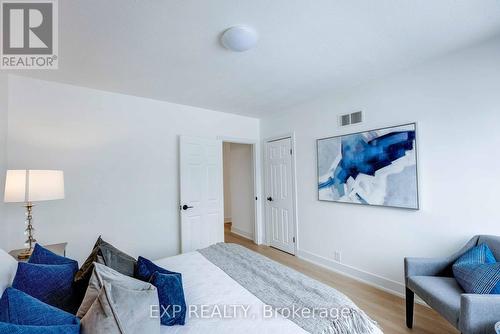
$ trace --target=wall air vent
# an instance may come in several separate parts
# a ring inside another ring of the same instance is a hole
[[[340,126],[345,126],[350,125],[350,114],[344,114],[346,115],[341,115],[339,121],[340,119]]]
[[[341,127],[346,126],[353,124],[363,123],[363,113],[362,111],[358,111],[350,114],[344,114],[339,116],[339,124]]]
[[[360,123],[363,121],[363,115],[362,111],[358,111],[358,112],[351,113],[350,116],[351,124],[355,124]]]

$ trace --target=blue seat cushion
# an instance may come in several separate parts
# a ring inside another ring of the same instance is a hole
[[[35,245],[33,252],[28,261],[28,263],[38,264],[55,265],[69,264],[73,265],[76,269],[77,272],[78,268],[78,262],[63,256],[58,255],[38,244]]]
[[[448,321],[456,327],[458,326],[460,311],[461,296],[464,292],[453,277],[443,277],[421,276],[413,276],[408,278],[408,287],[426,302],[430,306],[434,309],[439,311]]]
[[[170,271],[158,266],[151,261],[143,257],[139,257],[137,263],[135,273],[135,277],[141,280],[151,283],[157,288],[159,297],[161,317],[161,324],[166,326],[181,325],[185,325],[186,306],[182,282],[182,275],[179,273]]]
[[[13,333],[54,334],[58,333],[75,334],[80,332],[80,322],[78,318],[73,315],[46,304],[33,297],[32,297],[21,291],[11,288],[7,288],[0,299],[0,334]]]
[[[13,282],[12,287],[28,294],[43,302],[69,312],[74,312],[76,307],[73,300],[73,280],[76,270],[74,264],[70,263],[66,264],[52,265],[28,263],[24,263],[20,262]]]
[[[166,274],[155,272],[149,281],[157,288],[160,305],[161,323],[164,326],[185,325],[186,308],[187,310],[183,289],[181,276],[177,274]]]

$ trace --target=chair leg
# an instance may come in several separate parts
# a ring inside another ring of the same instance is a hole
[[[412,291],[408,288],[406,288],[406,323],[407,327],[411,329],[413,326],[413,321],[414,315],[413,317],[414,311],[414,292]]]

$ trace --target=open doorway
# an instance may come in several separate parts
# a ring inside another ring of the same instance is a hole
[[[224,191],[224,208],[225,242],[231,242],[231,238],[235,237],[244,238],[253,241],[255,240],[256,209],[255,206],[256,201],[254,175],[254,145],[250,144],[227,142],[223,142],[223,169]]]

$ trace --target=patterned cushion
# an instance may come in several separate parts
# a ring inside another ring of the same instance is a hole
[[[185,325],[186,305],[182,282],[182,275],[179,273],[169,271],[156,265],[152,261],[139,256],[136,268],[136,277],[144,281],[147,281],[153,284],[158,290],[159,299],[161,307],[161,323],[166,326],[181,325]]]
[[[73,295],[73,279],[76,269],[73,263],[58,265],[53,265],[26,263],[20,262],[14,279],[12,287],[22,291],[48,304],[70,312],[74,312]]]
[[[46,304],[18,290],[9,287],[4,293],[0,301],[0,334],[7,333],[54,334],[58,333],[71,334],[76,334],[80,332],[80,322],[78,318],[73,315]]]
[[[467,293],[480,294],[500,294],[500,263],[497,263],[493,254],[487,245],[484,243],[471,249],[462,255],[453,265],[453,271],[455,278],[459,284]]]
[[[486,264],[470,264],[454,265],[453,270],[455,278],[466,293],[481,294],[500,294],[500,263],[488,263]]]
[[[455,261],[454,265],[469,264],[476,264],[493,263],[497,262],[493,254],[487,244],[484,243],[472,248],[461,256],[460,258]]]

